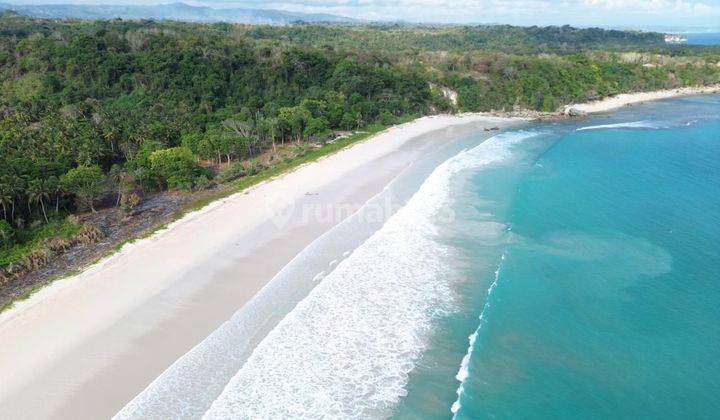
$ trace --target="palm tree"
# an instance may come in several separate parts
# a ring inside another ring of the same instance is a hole
[[[7,205],[12,202],[11,186],[10,185],[11,180],[9,176],[2,176],[0,179],[0,204],[2,208],[3,213],[3,217],[7,222],[8,218]]]
[[[55,199],[55,214],[57,215],[59,212],[59,200],[62,193],[62,187],[57,176],[49,176],[46,182],[46,188],[48,192],[53,194]]]
[[[3,212],[3,219],[7,220],[8,216],[7,211],[7,204],[11,202],[12,198],[10,194],[6,185],[4,184],[0,184],[0,204],[2,208]]]
[[[24,187],[24,180],[20,177],[16,175],[10,175],[8,178],[8,192],[10,196],[11,202],[11,218],[14,222],[15,218],[15,209],[16,199]]]
[[[121,184],[124,178],[125,174],[123,169],[119,164],[115,164],[110,168],[109,175],[110,179],[117,192],[116,206],[120,205],[122,194],[122,188]]]
[[[2,243],[6,251],[11,244],[14,234],[12,227],[8,222],[4,220],[0,220],[0,243]]]
[[[47,182],[38,179],[30,182],[27,189],[28,201],[29,204],[35,203],[39,203],[41,207],[45,221],[49,224],[49,222],[44,205],[44,200],[49,198],[49,191],[47,187]]]
[[[277,153],[276,148],[276,140],[279,130],[279,123],[278,118],[274,117],[266,119],[268,135],[270,136],[272,142],[273,152],[275,154]]]

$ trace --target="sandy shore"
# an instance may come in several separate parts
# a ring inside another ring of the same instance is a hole
[[[410,165],[442,141],[492,127],[501,127],[521,121],[476,115],[427,117],[389,129],[377,136],[246,191],[221,200],[187,216],[151,237],[126,246],[119,252],[76,276],[56,282],[0,316],[0,418],[106,418],[111,416],[177,359],[202,340],[245,304],[300,251],[341,221],[336,219],[309,219],[297,210],[307,206],[358,206],[370,199]]]
[[[720,92],[720,85],[714,85],[710,86],[692,87],[644,92],[622,94],[596,101],[578,104],[566,105],[563,109],[563,114],[568,114],[573,110],[580,113],[597,113],[610,111],[622,107],[644,102],[688,95],[718,93]]]

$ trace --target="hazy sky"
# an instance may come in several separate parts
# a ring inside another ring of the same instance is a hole
[[[526,25],[567,24],[586,26],[661,28],[666,27],[701,27],[720,28],[720,0],[307,0],[299,1],[277,0],[184,0],[190,4],[218,7],[240,7],[267,8],[308,12],[324,12],[372,20],[397,20],[429,22],[474,23],[506,23]],[[52,3],[135,4],[146,4],[169,3],[173,0],[6,0],[6,2],[43,4]]]

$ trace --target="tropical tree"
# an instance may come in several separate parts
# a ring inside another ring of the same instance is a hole
[[[116,206],[120,205],[122,194],[121,187],[121,183],[124,171],[121,165],[115,164],[110,169],[108,174],[111,182],[116,191],[117,195],[116,202]]]
[[[186,189],[190,189],[196,176],[199,175],[199,168],[193,155],[189,149],[182,147],[175,147],[156,151],[151,154],[149,158],[151,168],[162,182],[169,187],[176,187]]]
[[[47,178],[46,183],[46,187],[49,192],[54,196],[55,202],[55,214],[57,215],[59,212],[59,206],[60,198],[62,194],[63,190],[58,177],[53,175]]]
[[[329,124],[327,120],[323,117],[317,118],[311,118],[308,120],[303,132],[304,136],[307,138],[314,138],[321,137],[328,134],[329,128]]]
[[[11,202],[11,220],[15,221],[15,214],[17,198],[21,194],[25,187],[25,182],[19,175],[13,174],[8,177],[7,189],[7,193],[9,194]]]
[[[254,154],[254,145],[253,136],[254,138],[256,128],[252,122],[248,121],[243,121],[235,119],[228,119],[222,122],[222,126],[227,130],[234,134],[238,138],[241,140],[238,142],[243,144],[247,147],[248,155],[251,158]]]
[[[0,220],[0,241],[5,249],[9,248],[14,242],[15,232],[12,226],[5,220]]]
[[[44,203],[45,199],[49,200],[50,194],[51,193],[46,182],[40,179],[34,179],[29,182],[27,190],[28,200],[28,204],[35,204],[39,203],[41,207],[44,218],[47,224],[49,222],[45,208]]]
[[[9,201],[9,217],[4,218],[15,227],[20,227],[22,219],[19,217],[16,218],[16,205],[20,199],[20,195],[24,193],[24,183],[23,179],[15,174],[15,169],[9,161],[5,168],[8,172],[0,181],[2,185],[4,199],[3,200],[6,204],[6,212]]]
[[[89,166],[80,166],[72,169],[62,176],[60,180],[61,185],[68,191],[76,196],[80,203],[90,208],[92,212],[95,212],[94,203],[98,196],[102,193],[105,177],[101,169],[94,164]]]
[[[300,143],[306,123],[312,116],[308,110],[300,106],[280,108],[278,117],[280,121],[281,127],[283,127],[284,131],[289,132],[296,140],[298,144]]]
[[[0,206],[2,207],[3,215],[3,219],[7,221],[8,217],[7,205],[12,201],[12,197],[9,191],[8,186],[4,183],[5,179],[0,179]]]
[[[267,139],[270,139],[273,149],[273,153],[277,153],[276,144],[276,140],[280,130],[278,118],[277,117],[259,118],[258,129],[260,135]]]
[[[250,137],[254,131],[254,127],[252,122],[235,119],[227,119],[222,122],[223,127],[224,127],[235,134],[240,137]]]

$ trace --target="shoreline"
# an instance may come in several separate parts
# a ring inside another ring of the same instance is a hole
[[[306,165],[311,164],[347,148],[352,147],[388,130],[395,126],[389,126],[376,131],[366,132],[357,132],[347,138],[341,140],[341,146],[335,147],[336,142],[328,143],[334,147],[324,151],[319,156],[301,157],[292,162],[288,166],[273,167],[257,175],[242,179],[238,186],[235,182],[222,184],[220,189],[214,191],[206,190],[207,194],[197,196],[185,202],[179,201],[179,207],[169,213],[168,217],[161,217],[149,223],[149,227],[145,230],[141,230],[136,234],[125,235],[121,234],[116,242],[108,242],[109,247],[97,254],[95,258],[90,258],[79,264],[70,266],[59,274],[45,276],[39,275],[40,281],[34,284],[22,293],[11,299],[0,302],[0,321],[3,314],[58,281],[73,277],[103,263],[126,247],[160,233],[182,219],[203,211],[237,194],[244,193],[263,184],[293,172]],[[396,124],[400,127],[408,122]],[[98,247],[96,242],[92,247]],[[60,258],[65,257],[61,253]]]
[[[241,194],[293,172],[304,166],[311,164],[391,130],[423,119],[450,116],[462,118],[484,117],[493,118],[514,118],[540,121],[579,117],[590,114],[607,112],[626,106],[681,96],[720,93],[720,84],[705,86],[692,86],[681,88],[620,94],[595,101],[565,105],[557,112],[549,112],[525,110],[507,111],[472,112],[452,114],[440,114],[421,117],[411,121],[388,127],[380,131],[349,143],[318,157],[289,168],[285,168],[271,174],[266,178],[244,187],[221,191],[216,195],[211,194],[206,197],[187,203],[167,221],[159,223],[145,232],[135,236],[126,237],[110,249],[100,253],[98,258],[68,269],[64,274],[46,277],[23,293],[0,305],[0,323],[5,314],[57,282],[80,275],[112,258],[123,249],[139,241],[161,233],[187,217],[194,217],[213,206],[224,201],[237,194]],[[498,127],[485,127],[486,132]]]
[[[26,417],[57,418],[93,418],[110,416],[136,395],[169,365],[209,334],[254,296],[292,258],[339,221],[303,223],[292,218],[279,228],[273,218],[285,208],[298,204],[363,204],[438,141],[518,123],[526,120],[501,118],[480,114],[460,116],[431,116],[393,127],[311,163],[303,164],[284,174],[212,203],[179,219],[151,236],[126,245],[118,252],[93,265],[78,275],[56,281],[0,315],[0,340],[8,345],[0,346],[0,368],[5,380],[0,392],[0,415],[10,417],[23,413]]]
[[[257,295],[295,256],[340,221],[323,222],[304,226],[297,220],[282,228],[273,225],[275,214],[297,204],[316,202],[332,205],[364,204],[422,155],[424,148],[438,147],[434,142],[456,138],[464,133],[499,130],[543,116],[521,113],[481,113],[427,116],[385,130],[226,197],[218,199],[171,222],[149,236],[130,243],[77,274],[53,282],[0,314],[0,340],[7,344],[0,348],[0,371],[5,378],[0,391],[0,417],[13,417],[21,413],[30,418],[94,418],[111,416],[145,388],[157,376]],[[632,104],[687,95],[720,93],[720,85],[627,94],[579,105],[585,113],[605,112]],[[242,285],[225,277],[237,277],[240,272]],[[25,412],[30,406],[38,412]],[[545,116],[561,117],[556,113]]]
[[[581,116],[585,114],[591,114],[607,112],[623,107],[646,102],[685,96],[720,93],[720,84],[705,86],[691,86],[680,88],[640,92],[624,93],[594,101],[589,102],[565,105],[561,109],[561,114],[567,116]]]

